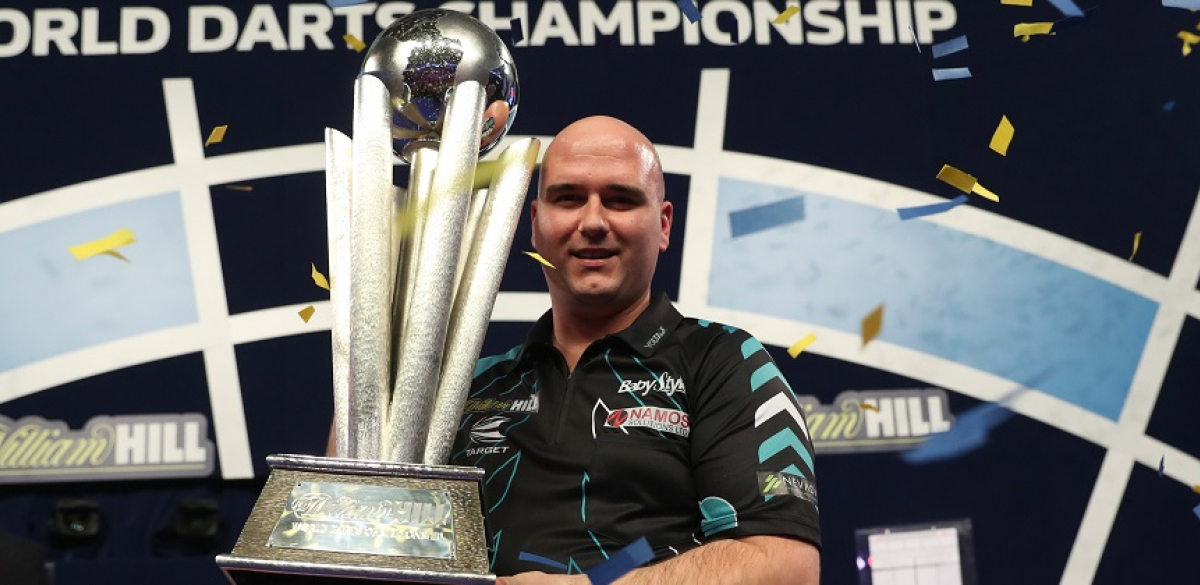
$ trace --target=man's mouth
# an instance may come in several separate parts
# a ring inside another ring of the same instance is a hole
[[[616,255],[616,251],[608,249],[585,248],[573,251],[572,255],[577,258],[585,260],[600,260],[609,258]]]

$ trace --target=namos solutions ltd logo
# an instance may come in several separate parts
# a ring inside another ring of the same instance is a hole
[[[690,428],[688,414],[680,410],[648,406],[641,407],[618,409],[610,411],[605,420],[604,426],[610,428],[618,428],[622,430],[633,427],[649,428],[661,432],[669,432],[684,437],[689,436]]]

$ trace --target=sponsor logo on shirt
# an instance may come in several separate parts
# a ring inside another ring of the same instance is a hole
[[[817,505],[817,493],[815,485],[804,477],[785,472],[758,472],[757,476],[760,492],[763,496],[786,495],[796,497]]]
[[[491,398],[469,398],[464,405],[464,413],[495,412],[513,412],[534,413],[538,412],[539,404],[539,394],[533,394],[530,398],[522,400],[502,400]]]
[[[686,389],[682,379],[675,377],[665,372],[654,379],[648,380],[622,380],[618,393],[633,393],[647,396],[651,391],[660,392],[669,397],[677,393],[686,395]]]
[[[625,429],[633,427],[642,427],[664,432],[669,432],[686,438],[690,431],[688,414],[680,410],[648,406],[641,407],[618,409],[610,411],[605,420],[604,427]]]
[[[508,417],[499,415],[481,419],[472,426],[470,433],[471,442],[482,446],[469,448],[465,451],[468,456],[487,454],[506,453],[508,446],[496,445],[506,440],[505,434],[507,425],[511,422]]]
[[[658,330],[647,342],[643,348],[650,349],[656,346],[662,339],[665,335],[666,331],[665,327],[660,326]]]

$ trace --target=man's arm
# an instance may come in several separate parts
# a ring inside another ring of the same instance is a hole
[[[718,585],[751,584],[786,584],[815,585],[819,583],[819,552],[811,544],[790,538],[764,535],[714,541],[653,566],[633,571],[617,581],[614,585],[672,585],[680,583],[693,583]],[[585,575],[549,575],[537,572],[499,578],[498,585],[581,585],[589,583]]]

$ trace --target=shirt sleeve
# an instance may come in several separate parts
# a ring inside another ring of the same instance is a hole
[[[702,518],[699,534],[705,541],[759,535],[779,535],[799,538],[820,548],[820,534],[813,458],[814,452],[802,410],[791,388],[761,343],[743,330],[714,324],[707,329],[712,336],[705,348],[692,357],[701,360],[694,366],[696,391],[688,400],[692,428],[690,444],[694,485]]]

